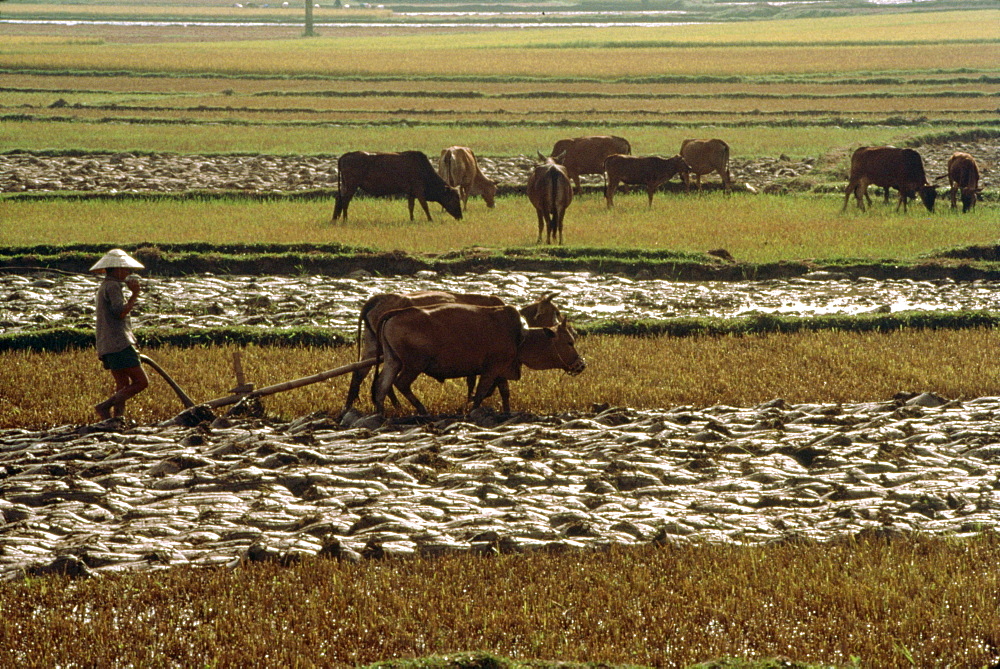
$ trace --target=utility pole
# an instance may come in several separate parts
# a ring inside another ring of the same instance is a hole
[[[308,37],[317,36],[313,29],[313,0],[305,0],[305,25],[304,36]]]

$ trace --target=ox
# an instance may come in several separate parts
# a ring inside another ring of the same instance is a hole
[[[732,188],[732,182],[729,167],[730,149],[727,143],[720,139],[684,139],[680,149],[680,154],[689,166],[691,171],[695,176],[699,193],[702,189],[701,176],[715,172],[719,175],[722,180],[725,192],[730,192]],[[687,181],[685,186],[689,186]]]
[[[482,306],[505,306],[499,297],[475,294],[459,294],[442,291],[418,291],[402,294],[387,293],[373,296],[366,301],[360,311],[357,330],[358,361],[377,356],[376,326],[384,315],[392,311],[409,307],[424,307],[447,303],[458,303]],[[559,292],[550,292],[518,310],[530,327],[550,327],[556,325],[561,315],[559,310],[551,301]],[[360,387],[368,373],[367,368],[353,372],[342,415],[352,408],[360,393]],[[472,398],[475,382],[475,376],[468,378],[468,398]],[[393,404],[398,406],[398,402],[390,390],[389,397]]]
[[[902,206],[905,213],[907,209],[907,200],[918,193],[927,210],[932,212],[937,194],[933,186],[928,184],[920,154],[913,149],[882,146],[883,147],[861,147],[852,154],[849,182],[846,191],[842,211],[846,211],[851,195],[855,196],[859,209],[865,210],[864,200],[867,196],[867,189],[869,185],[885,188],[890,187],[899,190],[899,200],[896,211]]]
[[[494,208],[497,189],[496,183],[488,179],[480,170],[477,159],[470,148],[458,146],[453,146],[442,150],[438,163],[438,171],[445,182],[450,186],[459,188],[463,209],[467,210],[467,201],[470,196],[481,195],[488,208]]]
[[[427,156],[419,151],[406,151],[397,153],[348,152],[338,159],[338,189],[333,216],[335,222],[342,214],[346,221],[349,203],[359,188],[374,196],[407,195],[410,219],[414,221],[414,200],[419,201],[429,222],[432,218],[426,202],[438,202],[456,219],[462,219],[461,201],[457,189],[448,186],[434,170]]]
[[[615,136],[588,136],[570,139],[564,139],[557,141],[550,155],[566,168],[569,177],[573,180],[578,194],[581,187],[580,175],[587,174],[602,174],[604,170],[604,162],[607,157],[614,154],[631,154],[631,146],[627,139]]]
[[[422,415],[428,411],[410,389],[412,382],[422,373],[438,380],[476,375],[480,377],[471,403],[475,409],[496,389],[500,391],[504,413],[510,413],[508,381],[520,379],[522,365],[535,369],[562,369],[574,375],[582,372],[587,364],[574,348],[575,333],[564,318],[554,328],[524,328],[518,311],[512,307],[483,307],[459,304],[444,304],[430,307],[412,307],[390,312],[383,317],[378,326],[378,343],[385,365],[377,377],[375,404],[378,411],[384,411],[384,400],[392,386],[396,387]]]
[[[975,206],[980,191],[979,186],[979,170],[976,161],[970,154],[962,152],[955,152],[948,161],[948,176],[950,187],[951,208],[956,208],[956,196],[960,193],[963,213],[967,212]]]
[[[558,235],[558,243],[563,244],[563,223],[566,210],[572,201],[573,193],[572,186],[566,168],[551,158],[546,158],[538,152],[542,164],[535,166],[529,176],[527,184],[527,193],[529,200],[536,210],[538,223],[538,238],[536,243],[541,243],[543,227],[546,231],[546,244],[553,243]]]
[[[689,166],[679,154],[668,159],[657,156],[637,157],[616,154],[606,158],[604,167],[607,178],[605,197],[609,208],[613,206],[613,198],[619,183],[645,186],[651,207],[654,191],[678,173],[687,187]]]

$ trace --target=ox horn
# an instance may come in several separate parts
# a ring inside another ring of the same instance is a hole
[[[538,157],[543,163],[548,161],[548,158],[541,153],[541,152],[536,149],[536,154],[537,152]]]

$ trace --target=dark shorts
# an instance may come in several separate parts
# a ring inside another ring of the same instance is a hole
[[[112,370],[116,370],[133,368],[141,365],[138,351],[134,346],[130,346],[120,351],[100,356],[102,362],[105,369]]]

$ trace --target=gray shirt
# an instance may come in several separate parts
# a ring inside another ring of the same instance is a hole
[[[137,342],[131,328],[130,317],[120,318],[126,303],[123,293],[123,283],[111,277],[106,277],[99,286],[96,297],[96,346],[98,356],[121,351]]]

